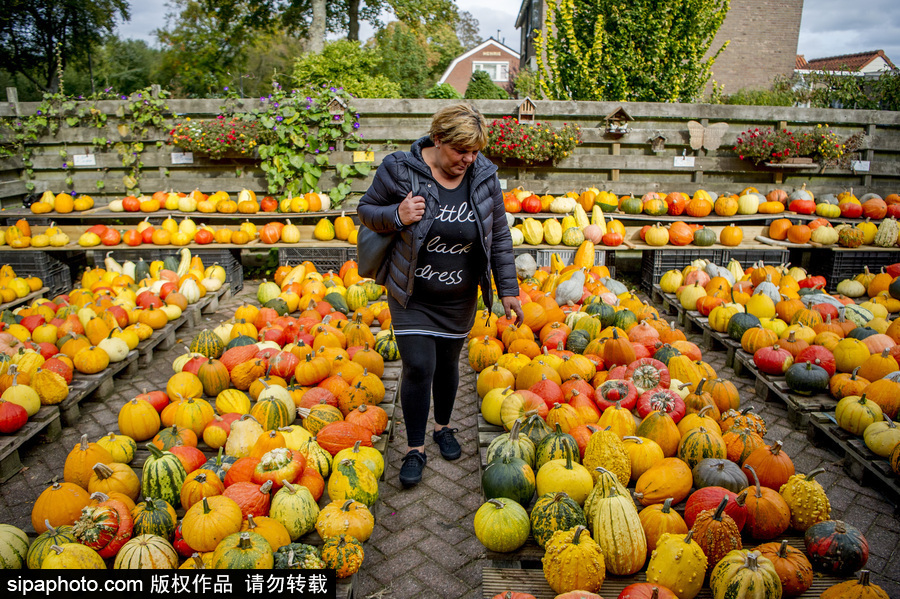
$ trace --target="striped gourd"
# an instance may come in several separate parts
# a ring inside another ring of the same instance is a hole
[[[192,341],[189,348],[191,352],[199,353],[210,358],[217,359],[225,352],[225,347],[220,338],[211,329],[204,329],[197,334]]]
[[[612,488],[608,497],[596,499],[587,515],[593,523],[593,537],[601,547],[606,560],[607,571],[613,575],[626,576],[634,574],[643,567],[647,557],[647,547],[646,538],[633,500],[629,494],[621,494],[617,489]]]
[[[684,461],[691,469],[704,459],[709,458],[716,458],[723,459],[727,458],[727,450],[725,442],[717,431],[710,431],[702,426],[687,432],[680,442],[677,451],[677,457]]]
[[[531,511],[530,517],[532,534],[539,546],[543,547],[556,530],[568,530],[579,525],[586,527],[586,519],[581,506],[564,492],[557,492],[544,494],[537,499]]]
[[[767,598],[780,597],[782,593],[782,583],[772,561],[761,555],[758,551],[742,550],[733,550],[721,559],[712,570],[709,583],[715,599],[725,599],[733,597],[748,598]]]
[[[169,541],[156,535],[146,534],[131,538],[119,551],[114,562],[114,569],[173,569],[178,567],[179,563],[178,554]]]
[[[151,534],[171,540],[175,531],[177,520],[175,509],[163,499],[148,497],[144,501],[137,504],[131,513],[134,522],[133,527],[133,535],[137,536]]]
[[[334,464],[334,469],[328,480],[327,488],[329,496],[332,500],[347,499],[352,499],[371,507],[378,500],[378,481],[371,470],[361,463],[348,459],[344,459]]]
[[[264,430],[275,430],[287,426],[291,423],[291,415],[283,402],[275,398],[264,398],[255,403],[250,410],[250,415],[254,417],[260,424]]]
[[[332,455],[318,444],[313,436],[300,445],[299,451],[303,454],[307,461],[307,465],[313,467],[320,473],[323,478],[327,480],[332,470],[333,459]]]
[[[597,478],[591,491],[585,501],[584,508],[585,514],[590,514],[592,509],[593,503],[599,499],[610,497],[613,488],[621,495],[627,495],[630,491],[622,484],[614,473],[602,467],[598,467],[594,470],[597,472]],[[587,527],[592,531],[593,523],[591,518],[587,518]]]
[[[0,568],[5,569],[22,569],[26,563],[29,546],[29,540],[25,532],[18,528],[8,524],[0,524]]]
[[[319,507],[307,487],[286,483],[272,498],[269,511],[269,516],[284,525],[293,541],[314,529],[319,512]]]
[[[242,391],[235,389],[226,389],[218,394],[215,401],[215,407],[218,414],[223,415],[229,413],[249,414],[251,408],[251,402],[247,394]]]
[[[372,447],[365,447],[361,446],[361,442],[356,442],[354,447],[341,450],[334,457],[333,461],[340,461],[344,459],[348,459],[360,462],[373,472],[376,478],[380,478],[384,470],[384,458],[380,451]]]
[[[520,433],[520,428],[523,421],[516,419],[509,433],[503,433],[494,438],[489,445],[486,451],[486,460],[488,464],[495,459],[502,457],[508,451],[512,451],[512,455],[521,459],[534,469],[536,461],[536,449],[533,441],[528,437]]]
[[[570,435],[562,431],[559,423],[555,423],[555,430],[543,438],[537,445],[535,449],[535,463],[534,467],[536,471],[547,462],[558,459],[566,459],[567,452],[574,457],[574,461],[579,462],[580,452],[576,440]]]
[[[274,557],[268,542],[262,535],[251,531],[245,531],[232,534],[221,541],[214,551],[212,558],[212,567],[216,569],[272,569],[274,565]]]
[[[382,357],[386,361],[395,361],[400,359],[396,338],[391,330],[389,333],[381,332],[376,337],[374,348]]]
[[[40,569],[44,559],[50,552],[53,545],[61,546],[66,543],[75,543],[76,541],[72,526],[66,525],[56,527],[52,527],[49,521],[45,521],[46,531],[37,537],[28,549],[27,556],[27,565],[29,569]]]
[[[174,507],[180,506],[180,491],[187,474],[180,460],[170,452],[161,450],[152,444],[146,444],[151,454],[144,463],[142,475],[142,487],[141,491],[143,496],[162,499]]]
[[[340,410],[336,407],[328,404],[318,404],[308,408],[301,408],[297,410],[302,419],[301,425],[314,436],[328,424],[344,420],[344,416]]]

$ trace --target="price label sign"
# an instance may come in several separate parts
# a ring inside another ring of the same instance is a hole
[[[364,152],[366,151],[353,151],[353,163],[371,162],[375,162],[374,153],[373,151]]]
[[[182,153],[178,152],[172,152],[171,155],[171,162],[173,165],[182,164],[193,164],[193,156],[192,152],[186,152]]]
[[[73,156],[73,162],[75,166],[83,167],[96,166],[96,159],[94,154],[77,154]]]
[[[501,190],[506,190],[507,188],[507,179],[498,179],[500,186]]]
[[[695,158],[692,156],[675,156],[673,167],[695,167]]]
[[[870,172],[870,161],[851,161],[851,170],[858,172]]]

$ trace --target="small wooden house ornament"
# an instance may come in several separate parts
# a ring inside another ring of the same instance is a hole
[[[347,104],[339,97],[335,96],[327,103],[326,108],[335,120],[342,120],[345,112],[347,108]]]
[[[628,123],[634,120],[623,107],[619,107],[604,118],[606,126],[606,132],[612,135],[621,136],[628,133]]]
[[[667,138],[661,132],[657,131],[655,135],[647,140],[651,146],[651,150],[654,152],[660,152],[664,151]]]
[[[536,107],[532,100],[527,96],[522,103],[518,107],[518,113],[517,117],[520,122],[533,122],[535,119]]]

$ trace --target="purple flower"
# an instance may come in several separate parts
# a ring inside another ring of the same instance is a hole
[[[278,102],[274,102],[273,105],[275,107],[279,107],[279,103]]]
[[[333,147],[329,147],[329,151],[333,151],[336,149]]]
[[[352,125],[354,129],[358,129],[359,127],[359,123],[353,123],[353,125]]]
[[[281,121],[283,120],[283,117],[280,115],[276,117],[276,120],[280,122]]]
[[[36,114],[40,116],[41,114],[42,116],[42,111],[40,110],[38,110]]]
[[[68,166],[66,162],[65,162],[62,164],[63,168],[67,168],[67,166]]]
[[[228,91],[229,87],[228,89],[228,86],[225,86],[224,89],[224,91]]]

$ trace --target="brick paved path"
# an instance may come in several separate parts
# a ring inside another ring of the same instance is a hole
[[[429,460],[422,485],[404,491],[397,481],[400,461],[406,446],[405,428],[398,405],[395,435],[386,456],[387,472],[380,489],[381,499],[375,511],[376,525],[371,539],[366,543],[366,558],[356,583],[355,598],[480,598],[484,549],[474,536],[472,525],[474,513],[482,503],[477,439],[475,377],[463,357],[460,366],[462,372],[454,419],[463,449],[463,458],[453,462],[444,462],[429,435],[425,444]],[[828,492],[835,518],[842,519],[862,529],[870,544],[870,557],[867,566],[873,573],[872,580],[883,587],[891,597],[900,598],[900,517],[878,491],[858,485],[845,476],[840,460],[830,452],[810,446],[804,432],[789,428],[786,411],[777,403],[763,403],[755,398],[752,380],[734,378],[731,369],[724,366],[724,353],[707,352],[705,358],[724,376],[733,380],[740,390],[744,402],[752,403],[768,422],[767,443],[781,439],[800,473],[822,466],[827,471],[816,478]],[[174,349],[157,356],[152,366],[130,380],[116,380],[116,392],[107,401],[82,403],[82,419],[78,427],[64,428],[59,442],[33,446],[21,457],[26,469],[0,486],[0,522],[28,527],[32,504],[54,475],[62,478],[62,467],[68,452],[83,433],[93,440],[116,428],[118,407],[145,389],[162,389],[171,374],[171,363],[184,349],[192,335],[189,331]],[[241,294],[221,303],[219,313],[203,319],[203,326],[211,328],[233,316],[235,308],[246,301],[255,301],[256,285],[247,282]],[[690,341],[700,344],[700,335],[689,335]]]

